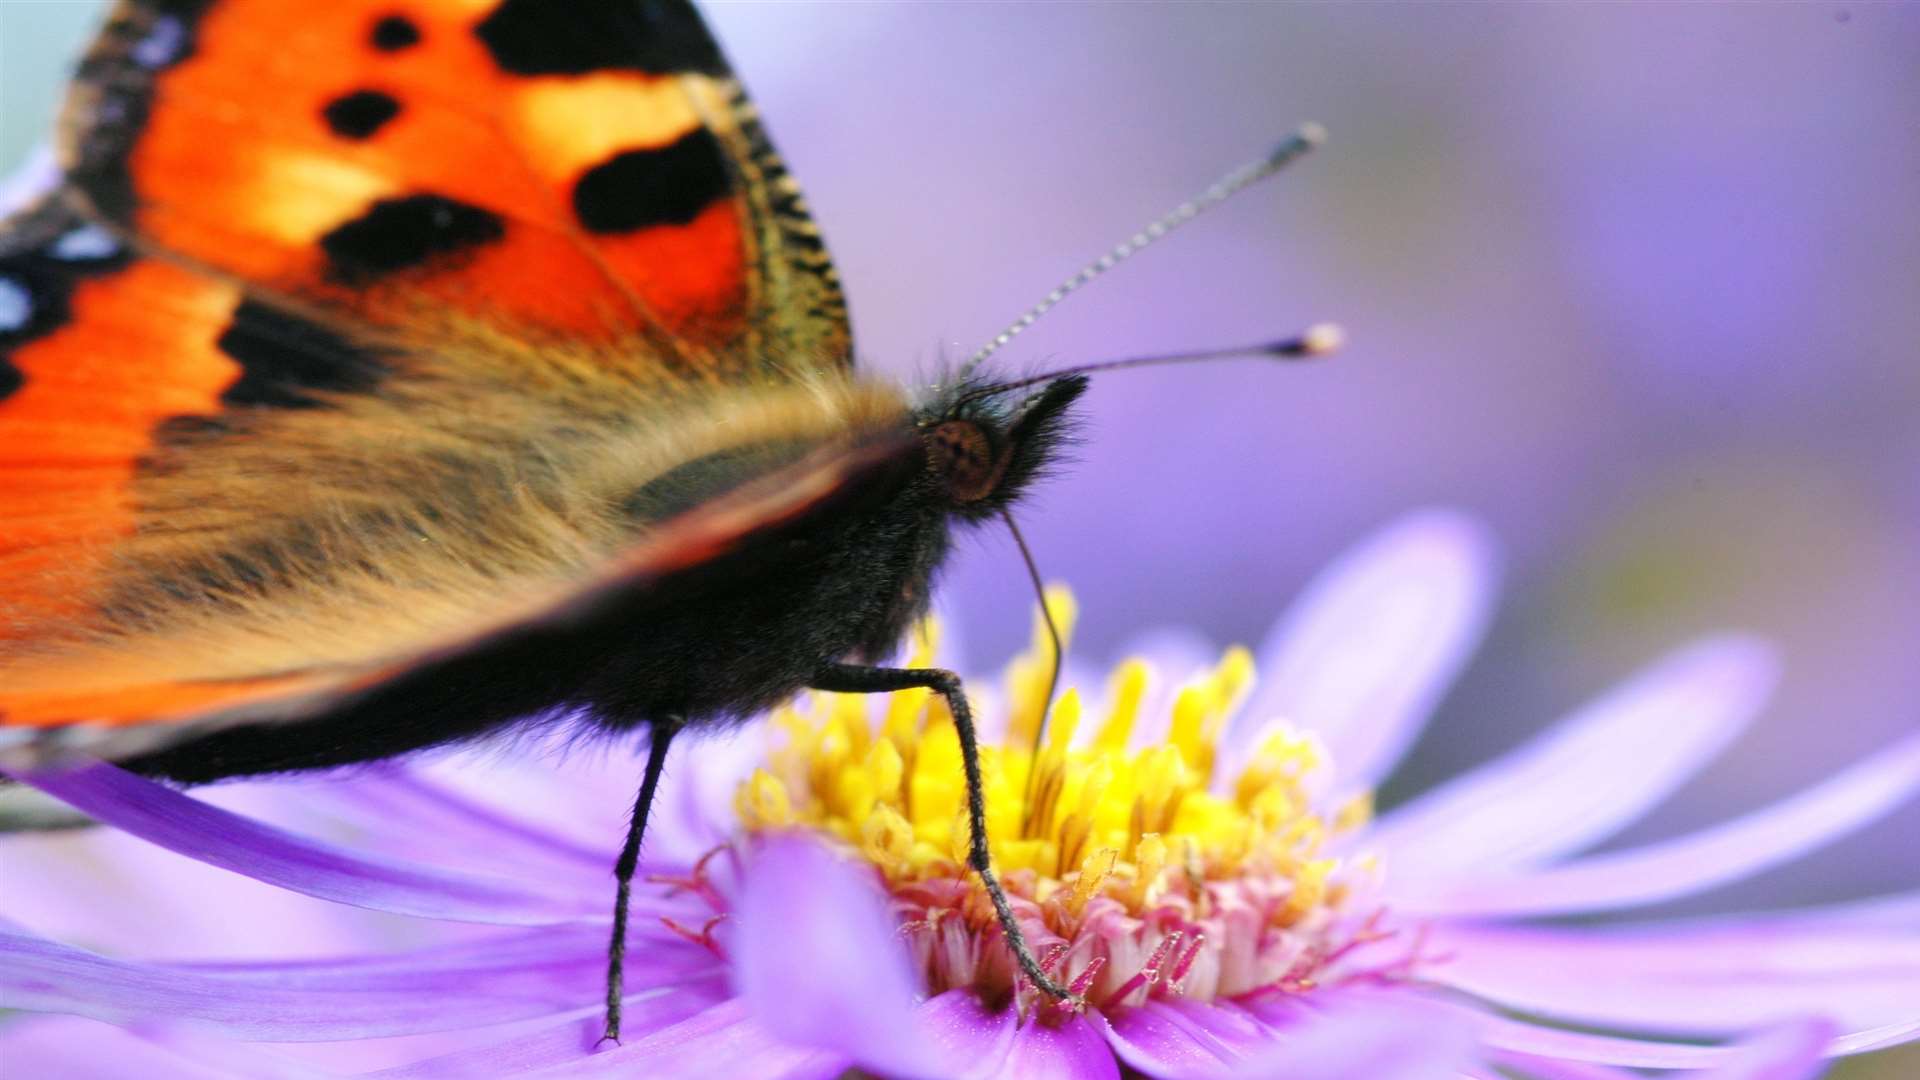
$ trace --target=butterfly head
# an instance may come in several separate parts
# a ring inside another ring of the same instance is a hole
[[[1045,382],[1036,391],[1015,400],[1015,389],[967,383],[923,405],[916,414],[917,426],[933,487],[958,517],[980,521],[995,516],[1012,503],[1057,460],[1061,446],[1072,438],[1071,406],[1088,387],[1086,376],[1069,375]]]

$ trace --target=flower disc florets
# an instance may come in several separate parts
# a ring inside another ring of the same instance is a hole
[[[1209,1000],[1264,991],[1301,992],[1331,978],[1384,974],[1344,964],[1358,948],[1386,937],[1372,894],[1373,861],[1332,855],[1333,839],[1365,822],[1371,805],[1364,794],[1321,812],[1330,769],[1318,740],[1283,728],[1271,732],[1232,776],[1219,775],[1220,738],[1253,677],[1251,656],[1237,647],[1173,698],[1164,735],[1154,742],[1138,739],[1153,676],[1144,660],[1126,660],[1111,674],[1104,710],[1090,730],[1078,690],[1061,694],[1038,754],[1033,752],[1052,661],[1044,635],[1008,669],[1005,739],[981,750],[992,857],[1041,961],[1095,1009],[1115,1011],[1156,996]],[[802,828],[828,833],[873,865],[887,886],[931,993],[959,988],[1045,1016],[1059,1009],[1020,976],[979,881],[964,866],[968,835],[960,743],[943,700],[925,691],[908,691],[886,701],[877,720],[868,698],[817,694],[807,712],[787,707],[776,718],[786,740],[737,792],[737,811],[749,833]],[[1062,591],[1049,597],[1059,623],[1071,623],[1071,599]],[[933,663],[931,626],[910,666]]]

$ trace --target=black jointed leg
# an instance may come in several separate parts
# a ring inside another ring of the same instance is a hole
[[[601,1041],[619,1042],[622,1014],[623,972],[632,879],[636,873],[643,837],[669,745],[680,727],[677,719],[653,722],[649,730],[650,746],[642,781],[633,809],[625,842],[615,866],[617,888],[607,969],[605,1030]]]
[[[1072,993],[1044,973],[1018,925],[1006,895],[992,869],[986,826],[983,787],[976,730],[960,679],[955,673],[943,669],[874,667],[834,663],[817,672],[809,686],[816,690],[845,693],[872,693],[924,688],[943,695],[952,714],[961,746],[967,794],[970,838],[968,862],[985,886],[1007,940],[1023,972],[1042,991],[1060,1000],[1072,1000]]]

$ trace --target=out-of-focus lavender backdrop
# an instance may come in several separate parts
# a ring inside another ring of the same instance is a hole
[[[1758,630],[1784,645],[1790,674],[1776,706],[1742,745],[1631,841],[1716,819],[1805,784],[1920,722],[1920,6],[1868,4],[1508,6],[713,4],[710,16],[812,201],[846,278],[864,363],[909,379],[969,350],[1090,256],[1308,118],[1332,130],[1327,148],[1076,297],[1004,354],[1023,367],[1264,338],[1325,318],[1347,325],[1352,347],[1317,369],[1231,364],[1118,374],[1095,383],[1083,463],[1023,510],[1023,524],[1047,574],[1075,584],[1085,613],[1077,648],[1099,657],[1154,623],[1190,622],[1221,642],[1256,639],[1310,571],[1365,529],[1419,503],[1456,503],[1488,519],[1510,547],[1509,587],[1490,640],[1389,796],[1510,746],[1568,706],[1693,634],[1728,626]],[[92,2],[0,3],[0,167],[10,167],[46,131],[62,71],[99,9]],[[1794,869],[1686,906],[1775,905],[1915,886],[1918,808]],[[1025,632],[1031,599],[1012,548],[988,536],[967,547],[946,584],[976,658],[1002,657]]]

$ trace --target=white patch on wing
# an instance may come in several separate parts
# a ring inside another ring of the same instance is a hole
[[[97,225],[87,224],[72,230],[59,237],[51,247],[51,254],[56,258],[68,261],[84,261],[108,258],[118,254],[120,250],[119,244],[109,232]]]
[[[32,298],[26,287],[10,277],[0,277],[0,332],[10,332],[24,327],[32,315]]]
[[[131,48],[129,54],[134,61],[144,67],[154,69],[165,67],[179,58],[186,43],[186,29],[180,18],[173,16],[164,16],[156,20],[148,34]]]

